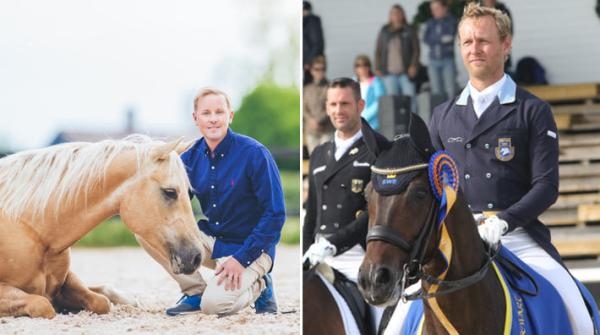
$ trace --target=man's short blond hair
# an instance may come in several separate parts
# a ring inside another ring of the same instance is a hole
[[[482,17],[488,16],[492,17],[495,21],[499,34],[501,41],[504,41],[508,36],[512,35],[511,28],[511,21],[508,15],[497,9],[488,7],[481,6],[476,2],[470,2],[465,6],[463,14],[458,26],[460,30],[460,27],[466,19],[472,19],[476,20]],[[459,34],[459,40],[460,38],[460,32]]]
[[[201,89],[200,90],[197,94],[194,99],[194,112],[195,110],[196,112],[199,101],[204,97],[210,95],[216,95],[221,96],[225,99],[227,107],[231,112],[231,104],[229,96],[224,92],[218,89],[210,87],[206,87]]]

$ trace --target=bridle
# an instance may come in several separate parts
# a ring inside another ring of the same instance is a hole
[[[408,261],[404,264],[402,277],[399,283],[401,289],[403,301],[422,299],[427,299],[450,293],[467,287],[483,279],[489,269],[492,262],[496,256],[497,249],[492,250],[492,247],[487,254],[487,259],[483,266],[476,272],[464,278],[456,280],[444,280],[432,275],[423,272],[423,262],[425,255],[433,230],[437,226],[437,222],[440,203],[433,198],[433,204],[429,209],[424,226],[417,237],[413,242],[408,241],[389,226],[385,225],[376,225],[369,229],[366,238],[367,243],[374,241],[381,241],[392,245],[400,249],[409,254]],[[429,164],[422,163],[406,167],[390,169],[383,169],[372,166],[371,169],[374,174],[388,175],[393,174],[400,174],[428,169]],[[410,280],[411,281],[416,281],[423,280],[431,284],[440,286],[438,290],[431,293],[425,292],[421,289],[414,293],[409,295],[403,294]],[[439,247],[440,240],[439,236],[437,242]],[[448,259],[448,265],[449,267],[450,259]]]

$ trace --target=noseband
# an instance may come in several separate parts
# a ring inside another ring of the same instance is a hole
[[[390,227],[386,225],[374,225],[367,233],[366,240],[367,244],[372,241],[382,241],[397,247],[409,254],[408,262],[403,266],[403,273],[400,284],[401,286],[401,292],[404,292],[409,280],[424,280],[431,284],[438,285],[441,289],[432,293],[427,293],[422,290],[410,295],[403,295],[401,299],[405,300],[427,299],[456,291],[469,286],[483,279],[496,255],[497,250],[491,250],[488,254],[488,259],[480,269],[471,275],[461,279],[452,281],[448,280],[443,280],[431,275],[427,274],[422,271],[424,256],[437,220],[437,214],[441,204],[433,197],[433,206],[430,206],[424,227],[420,232],[416,240],[412,243],[408,241]],[[371,166],[372,173],[383,175],[394,175],[428,169],[429,164],[423,163],[406,167],[393,169],[382,169]]]

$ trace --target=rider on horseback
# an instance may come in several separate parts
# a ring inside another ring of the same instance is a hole
[[[366,147],[362,139],[363,132],[372,132],[378,139],[383,137],[373,130],[360,116],[365,103],[361,96],[359,83],[349,78],[339,78],[331,82],[327,92],[326,110],[336,130],[334,140],[316,147],[310,158],[309,181],[309,190],[306,208],[306,215],[303,227],[303,250],[312,265],[324,262],[340,273],[351,285],[357,294],[356,284],[359,267],[363,259],[368,221],[366,213],[366,203],[363,193],[371,174],[370,166],[375,157]],[[372,326],[366,325],[366,329],[377,329],[379,316],[374,316]],[[368,320],[356,320],[366,323]],[[377,315],[381,313],[374,308]]]
[[[463,189],[470,208],[482,224],[478,227],[481,237],[491,245],[500,242],[508,249],[551,282],[561,296],[567,309],[570,321],[576,334],[593,334],[593,325],[577,287],[550,240],[550,232],[537,218],[556,201],[558,193],[558,138],[556,125],[549,105],[517,86],[511,78],[504,73],[504,63],[511,49],[510,17],[498,10],[469,3],[459,24],[459,43],[464,64],[469,74],[469,82],[460,95],[435,108],[429,127],[432,142],[436,149],[449,151],[456,160]]]

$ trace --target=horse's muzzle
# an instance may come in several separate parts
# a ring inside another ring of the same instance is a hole
[[[170,261],[172,270],[174,274],[190,274],[194,272],[200,265],[202,261],[202,255],[200,251],[196,248],[189,248],[181,247],[171,249],[170,254]]]
[[[400,290],[399,283],[402,273],[384,265],[379,265],[371,264],[366,266],[363,264],[359,270],[358,279],[358,287],[365,300],[370,304],[376,306],[389,306],[395,304],[398,300],[400,296]]]

